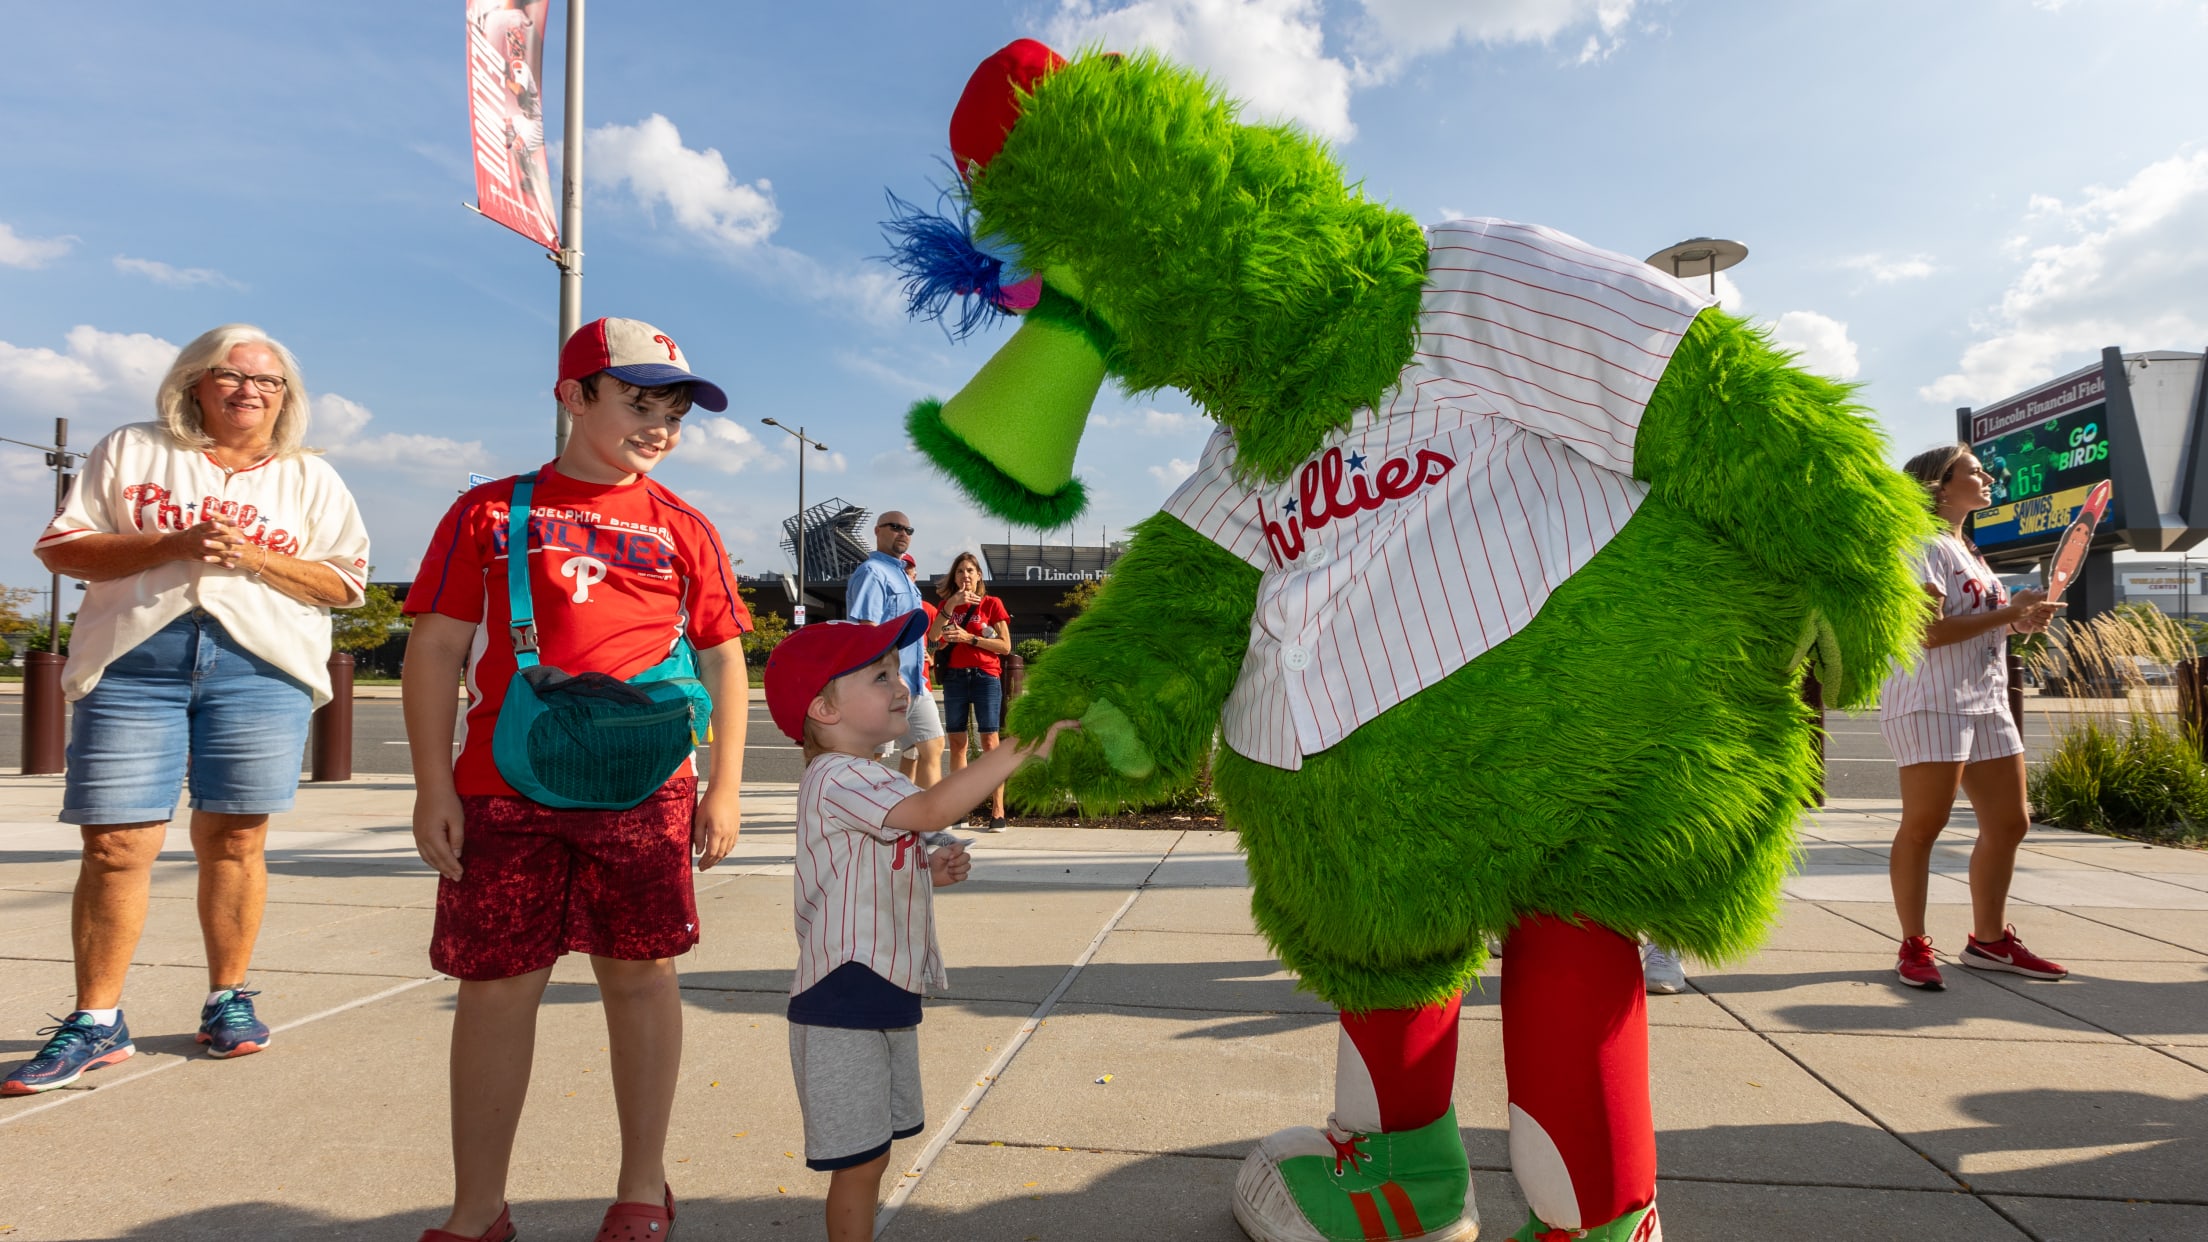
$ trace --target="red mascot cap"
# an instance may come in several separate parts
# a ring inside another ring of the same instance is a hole
[[[986,166],[1002,146],[1006,136],[1019,117],[1018,93],[1031,87],[1034,82],[1067,62],[1044,44],[1027,38],[1013,41],[981,63],[970,78],[951,119],[949,137],[955,165],[963,178],[974,166]]]

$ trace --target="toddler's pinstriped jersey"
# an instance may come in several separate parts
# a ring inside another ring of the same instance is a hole
[[[1642,411],[1689,324],[1710,301],[1638,261],[1540,227],[1481,218],[1433,226],[1416,352],[1383,410],[1363,409],[1281,485],[1252,485],[1236,474],[1234,436],[1222,427],[1207,444],[1196,473],[1167,502],[1165,510],[1264,571],[1247,654],[1223,715],[1225,741],[1245,757],[1287,770],[1498,644],[1529,622],[1552,592],[1615,535],[1647,494],[1632,476],[1633,446]]]
[[[796,934],[801,948],[791,995],[804,993],[846,962],[859,962],[896,987],[919,994],[949,986],[934,932],[928,850],[918,834],[888,828],[883,821],[896,803],[921,791],[902,776],[868,759],[831,752],[807,765],[799,793],[794,885]]]

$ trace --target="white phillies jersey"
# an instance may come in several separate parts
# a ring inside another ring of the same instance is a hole
[[[1291,770],[1392,706],[1450,674],[1527,625],[1549,595],[1619,531],[1647,493],[1631,476],[1634,440],[1643,409],[1687,327],[1710,301],[1635,259],[1596,249],[1554,230],[1491,219],[1468,219],[1429,228],[1429,268],[1415,352],[1384,410],[1363,409],[1281,485],[1254,485],[1237,476],[1235,438],[1223,427],[1207,442],[1197,471],[1163,509],[1263,570],[1247,655],[1222,717],[1225,742],[1246,758]]]
[[[1924,650],[1913,671],[1894,670],[1880,690],[1881,715],[1892,716],[1917,710],[1964,714],[2007,713],[2006,625],[1958,642]],[[2009,600],[2005,588],[1979,555],[1955,535],[1941,534],[1929,540],[1915,563],[1918,579],[1939,596],[1942,619],[1987,613],[2005,606]]]
[[[948,986],[932,918],[932,885],[926,848],[918,834],[889,829],[883,823],[891,808],[920,789],[901,775],[866,758],[832,753],[813,760],[805,770],[799,794],[795,867],[795,928],[800,950],[791,996],[807,991],[845,963],[857,961],[897,987],[919,994]]]
[[[207,452],[179,444],[156,422],[121,426],[94,445],[63,507],[33,546],[43,550],[97,534],[173,533],[209,519],[232,523],[263,550],[325,565],[340,576],[352,609],[364,602],[370,555],[369,537],[353,497],[333,466],[305,451],[235,471],[223,467]],[[65,697],[74,702],[96,687],[109,664],[196,606],[212,614],[239,643],[308,688],[317,708],[333,697],[327,667],[332,641],[331,609],[292,600],[252,574],[263,553],[249,550],[234,569],[193,560],[164,562],[127,576],[89,583],[72,632],[63,679]]]

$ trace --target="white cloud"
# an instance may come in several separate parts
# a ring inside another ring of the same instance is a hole
[[[101,433],[119,423],[151,420],[153,416],[153,397],[163,376],[175,359],[179,347],[153,335],[105,332],[85,324],[68,331],[63,351],[40,346],[18,346],[0,340],[0,405],[47,416],[88,417],[99,423]]]
[[[1564,32],[1594,22],[1596,29],[1581,47],[1575,63],[1591,63],[1605,59],[1618,46],[1619,34],[1632,15],[1636,0],[1363,0],[1364,16],[1356,35],[1357,46],[1381,66],[1395,66],[1410,58],[1443,51],[1459,43],[1498,44],[1551,41]]]
[[[142,276],[162,285],[183,288],[201,285],[218,285],[241,290],[246,286],[217,270],[205,268],[178,268],[162,261],[117,255],[112,261],[116,269],[126,274]]]
[[[1160,483],[1168,487],[1175,487],[1192,475],[1197,468],[1197,462],[1175,458],[1162,465],[1153,465],[1148,468],[1148,473]]]
[[[625,186],[633,199],[649,212],[665,211],[679,231],[714,248],[723,258],[768,277],[810,299],[834,304],[864,320],[885,324],[901,322],[905,311],[895,275],[882,264],[837,269],[771,241],[782,220],[771,182],[763,178],[748,183],[736,179],[719,149],[686,147],[676,124],[656,112],[635,125],[608,124],[586,131],[585,147],[592,183],[614,187]]]
[[[49,238],[30,238],[19,235],[6,223],[0,221],[0,265],[22,268],[37,268],[69,252],[77,239],[71,235]]]
[[[1897,256],[1874,252],[1850,257],[1840,261],[1839,266],[1844,269],[1862,272],[1877,284],[1891,284],[1928,277],[1937,269],[1931,256],[1919,254]]]
[[[684,420],[683,435],[675,460],[684,460],[727,474],[737,474],[757,463],[770,460],[770,452],[746,426],[730,418],[694,413]]]
[[[1773,335],[1780,348],[1800,354],[1796,364],[1813,373],[1841,380],[1855,379],[1861,369],[1857,346],[1850,338],[1846,324],[1815,311],[1798,310],[1782,313],[1773,326]]]
[[[1152,50],[1213,75],[1229,95],[1246,103],[1249,120],[1296,122],[1327,139],[1345,140],[1355,135],[1348,109],[1355,71],[1340,59],[1325,55],[1321,0],[1139,0],[1114,7],[1091,0],[1062,0],[1060,9],[1043,27],[1044,40],[1068,55],[1091,46],[1117,51]]]
[[[1132,431],[1147,436],[1169,436],[1186,434],[1210,428],[1210,420],[1205,416],[1189,412],[1175,412],[1146,408],[1119,414],[1093,414],[1088,423],[1091,428]]]
[[[366,406],[334,393],[322,393],[311,398],[308,442],[324,449],[332,458],[366,467],[403,468],[446,471],[482,462],[485,452],[480,441],[461,442],[441,436],[392,432],[371,436],[361,435],[375,416]]]
[[[2088,187],[2077,205],[2035,194],[2009,251],[2024,262],[1993,311],[1975,325],[1981,337],[1964,350],[1956,370],[1919,389],[1922,398],[1950,405],[1976,404],[2012,393],[2086,361],[2101,347],[2194,349],[2208,334],[2208,148],[2197,148],[2146,166],[2120,187]]]
[[[718,149],[693,150],[685,146],[676,125],[656,112],[634,126],[607,124],[586,132],[585,151],[592,180],[615,184],[626,183],[637,200],[649,208],[666,206],[678,226],[695,236],[715,242],[733,252],[746,252],[767,241],[781,222],[771,183],[764,179],[749,184],[736,180]]]

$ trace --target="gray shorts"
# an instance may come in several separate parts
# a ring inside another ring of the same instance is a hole
[[[945,733],[939,706],[931,692],[913,696],[908,711],[908,729],[906,733],[886,746],[882,753],[884,757],[893,756],[916,758],[918,747],[923,743],[944,737]]]
[[[806,1166],[814,1170],[827,1171],[863,1165],[887,1153],[893,1140],[916,1136],[925,1125],[916,1027],[868,1030],[817,1026],[789,1023],[791,1059],[804,1126]]]

